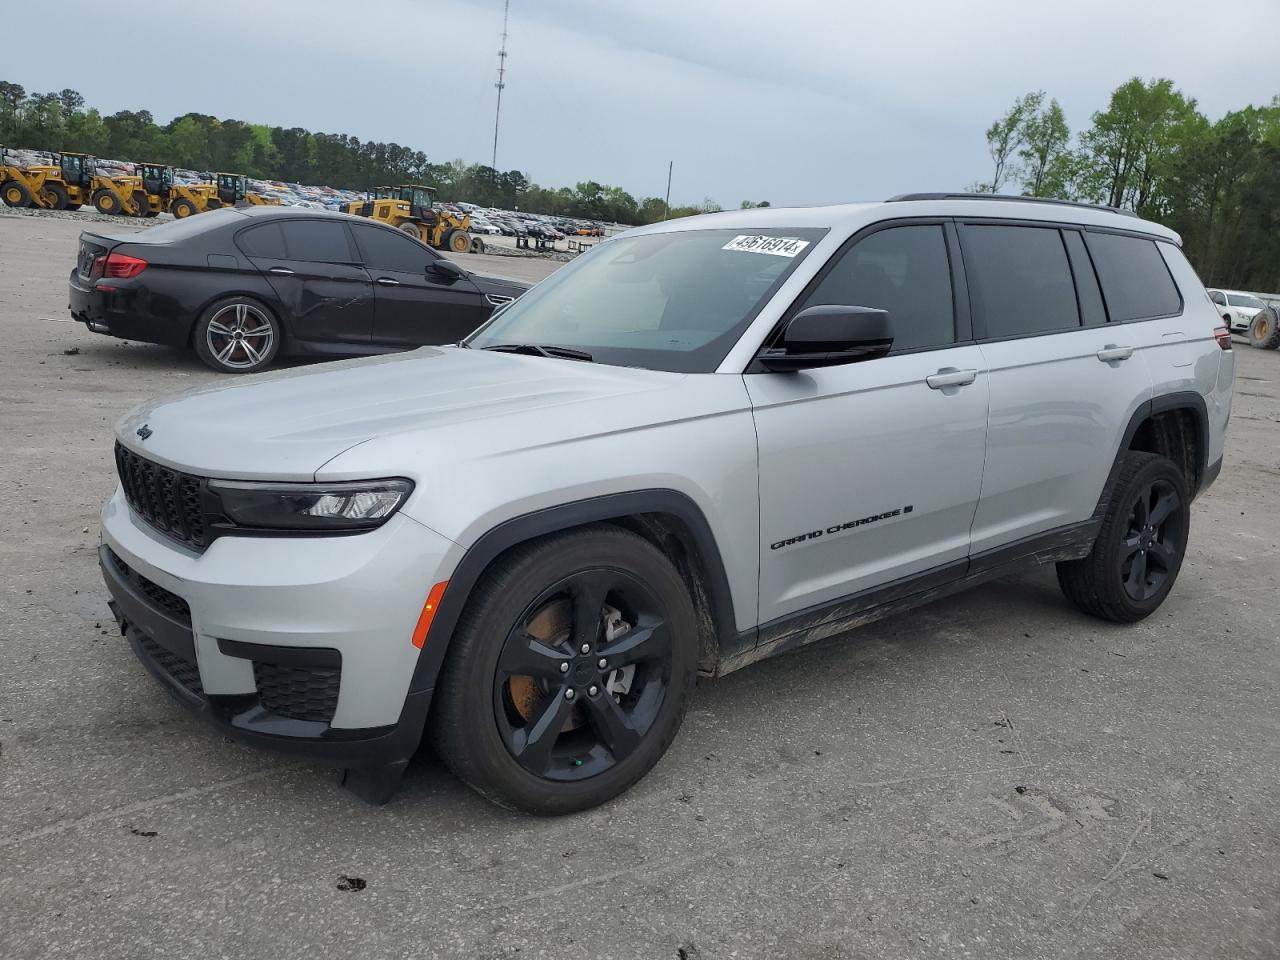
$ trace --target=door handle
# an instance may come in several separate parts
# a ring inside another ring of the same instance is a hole
[[[392,278],[384,277],[378,277],[375,282],[380,285],[391,287],[400,285],[399,281]]]
[[[928,386],[932,389],[938,390],[950,387],[958,387],[973,383],[976,378],[977,373],[976,369],[959,370],[954,368],[943,368],[936,373],[925,378]]]
[[[1117,362],[1125,360],[1131,357],[1134,351],[1132,347],[1109,344],[1104,348],[1099,350],[1096,355],[1099,360],[1103,362]]]
[[[288,268],[280,267],[270,267],[267,272],[272,275],[281,276],[294,276],[296,272]]]

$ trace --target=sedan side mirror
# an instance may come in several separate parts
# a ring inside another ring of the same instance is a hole
[[[810,368],[831,366],[877,358],[888,354],[894,341],[888,311],[869,307],[845,305],[823,305],[806,308],[791,318],[784,329],[777,345],[762,352],[758,358],[764,367],[775,372],[793,372]]]
[[[427,269],[427,273],[444,282],[452,282],[466,276],[466,272],[459,266],[447,258],[441,257],[431,262]]]

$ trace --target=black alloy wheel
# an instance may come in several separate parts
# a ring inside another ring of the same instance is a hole
[[[668,555],[648,540],[619,526],[595,524],[551,535],[515,547],[493,562],[470,592],[451,636],[428,635],[426,643],[449,643],[437,684],[428,731],[437,754],[469,786],[501,805],[541,815],[564,815],[601,804],[628,789],[656,764],[676,736],[696,677],[699,628],[689,588]]]
[[[1167,479],[1157,479],[1140,490],[1131,507],[1126,534],[1120,551],[1122,576],[1126,593],[1133,601],[1141,602],[1158,593],[1171,575],[1176,573],[1185,545],[1185,532],[1180,494]]]
[[[666,698],[671,680],[671,635],[658,601],[643,583],[621,569],[595,569],[574,573],[541,593],[518,618],[500,653],[494,683],[494,713],[504,744],[522,767],[538,777],[560,781],[578,780],[597,775],[629,757],[649,731]]]
[[[1148,616],[1160,606],[1174,585],[1188,544],[1190,524],[1190,497],[1185,476],[1174,461],[1151,452],[1130,451],[1123,456],[1096,541],[1087,557],[1057,563],[1058,582],[1068,601],[1086,613],[1115,622],[1135,622]]]

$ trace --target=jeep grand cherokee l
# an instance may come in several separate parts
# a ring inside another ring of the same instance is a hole
[[[913,195],[881,203],[732,212],[651,225],[606,241],[501,310],[463,344],[268,376],[141,406],[117,425],[120,488],[104,507],[101,564],[117,619],[138,657],[176,696],[233,736],[331,761],[361,797],[385,802],[425,733],[464,781],[498,802],[544,815],[579,810],[614,797],[651,769],[675,737],[694,683],[1032,563],[1054,563],[1068,601],[1107,621],[1132,622],[1152,614],[1173,588],[1189,540],[1191,502],[1219,473],[1231,398],[1233,355],[1218,313],[1169,229],[1106,209],[1012,199]]]

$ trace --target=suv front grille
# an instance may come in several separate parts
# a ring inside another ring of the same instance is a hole
[[[202,493],[203,479],[176,471],[147,460],[117,443],[114,450],[118,472],[125,495],[133,511],[150,525],[183,544],[197,550],[203,550],[208,542],[202,507]]]
[[[331,722],[336,709],[341,673],[340,667],[322,667],[254,661],[254,674],[262,708],[280,716],[302,720]]]

